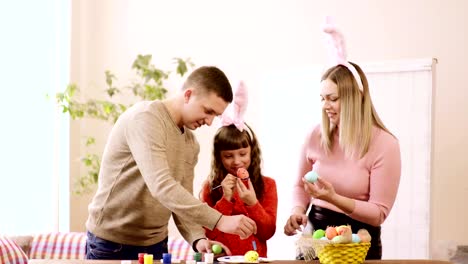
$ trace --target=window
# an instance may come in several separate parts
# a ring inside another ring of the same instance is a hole
[[[67,231],[69,223],[69,199],[68,144],[69,124],[65,115],[61,115],[54,103],[53,96],[57,91],[62,91],[68,82],[69,68],[70,24],[70,1],[54,0],[36,1],[35,0],[6,2],[0,4],[0,31],[2,35],[0,70],[2,76],[0,80],[1,94],[0,113],[3,126],[0,132],[2,150],[0,156],[2,171],[0,175],[0,234],[25,234],[46,231]],[[52,95],[49,100],[46,95]]]

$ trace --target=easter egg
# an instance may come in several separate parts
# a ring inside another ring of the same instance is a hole
[[[334,243],[343,243],[343,238],[344,240],[343,236],[339,235],[336,236],[332,238],[334,239],[331,239],[331,242]]]
[[[237,174],[237,178],[238,177],[241,179],[245,179],[249,178],[249,174],[247,170],[244,168],[239,168],[236,173]]]
[[[212,247],[212,252],[215,254],[219,254],[221,253],[223,249],[222,248],[219,244],[213,244]]]
[[[313,236],[314,239],[319,239],[325,236],[325,231],[321,229],[317,229],[319,230],[314,231]]]
[[[348,228],[348,226],[344,225],[340,225],[342,226],[339,226],[335,228],[338,234],[338,235],[342,235],[344,230]]]
[[[335,227],[329,226],[328,226],[325,232],[326,233],[326,237],[330,240],[334,238],[334,237],[338,235],[336,230]]]
[[[358,230],[357,234],[360,238],[362,243],[363,242],[369,242],[371,241],[371,237],[369,233],[366,229],[360,229],[361,230]]]
[[[355,243],[360,243],[361,241],[360,237],[356,234],[352,234],[352,242]]]
[[[247,252],[246,252],[244,256],[245,261],[250,262],[257,262],[259,257],[258,253],[256,251],[252,250],[251,250]]]
[[[312,183],[316,182],[319,176],[315,171],[311,171],[307,173],[306,174],[304,177],[308,182]]]

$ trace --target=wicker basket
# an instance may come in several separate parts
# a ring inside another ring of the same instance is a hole
[[[303,255],[306,261],[310,261],[318,256],[320,263],[325,264],[340,264],[363,263],[367,254],[367,252],[370,246],[370,243],[351,243],[341,244],[329,243],[331,241],[314,239],[309,236],[301,236],[296,243]]]

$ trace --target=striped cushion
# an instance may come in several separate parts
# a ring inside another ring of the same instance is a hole
[[[191,245],[183,239],[181,238],[176,238],[176,239],[169,237],[168,240],[168,252],[171,253],[171,257],[174,259],[188,260],[192,260],[193,258],[194,251],[192,249]]]
[[[40,234],[34,237],[31,245],[31,249],[29,259],[85,259],[86,233],[67,232],[69,233],[52,233]]]
[[[8,237],[0,236],[0,263],[3,264],[26,264],[28,263],[28,259],[26,255],[21,249],[18,245],[9,238]]]

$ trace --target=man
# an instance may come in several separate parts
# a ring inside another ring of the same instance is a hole
[[[155,259],[162,258],[162,252],[167,252],[168,222],[172,215],[177,226],[183,237],[199,252],[209,252],[214,242],[206,239],[202,226],[212,230],[216,228],[223,232],[237,234],[242,238],[246,238],[256,231],[255,221],[242,215],[232,216],[225,216],[201,202],[192,195],[193,188],[194,168],[198,159],[199,145],[191,131],[203,125],[211,125],[215,116],[221,115],[233,98],[231,86],[225,74],[216,67],[201,67],[194,71],[186,80],[180,93],[174,97],[160,101],[147,101],[137,103],[121,115],[111,131],[104,151],[99,178],[98,190],[89,206],[89,217],[86,224],[88,230],[87,259],[138,259],[138,253],[146,252],[154,255]],[[224,247],[229,255],[230,250]]]

